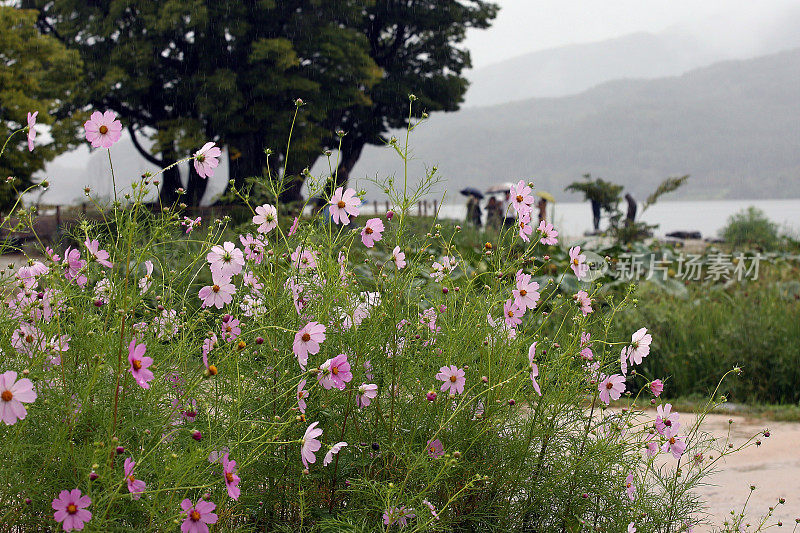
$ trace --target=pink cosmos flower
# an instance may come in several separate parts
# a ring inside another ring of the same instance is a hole
[[[667,431],[669,429],[676,431],[680,428],[679,415],[677,412],[672,411],[672,405],[668,403],[663,406],[661,405],[657,406],[657,415],[654,426],[658,433],[665,436]]]
[[[225,278],[229,278],[240,273],[245,263],[243,252],[237,248],[233,242],[227,241],[221,246],[218,245],[213,247],[206,257],[207,260],[210,265],[211,272]]]
[[[643,358],[649,354],[650,350],[650,345],[652,341],[652,336],[648,334],[646,328],[641,328],[632,334],[631,341],[631,348],[629,351],[629,357],[632,364],[641,364]]]
[[[214,503],[200,499],[195,506],[189,498],[182,500],[181,505],[183,512],[188,516],[184,520],[181,526],[182,533],[209,533],[208,524],[215,524],[218,519],[217,514],[213,513],[216,507]]]
[[[121,138],[122,134],[122,125],[120,121],[116,120],[117,114],[109,110],[104,113],[96,111],[91,115],[89,120],[84,123],[85,135],[86,140],[89,141],[94,148],[109,148]]]
[[[626,381],[624,376],[617,374],[615,374],[607,377],[599,383],[598,387],[600,400],[607,405],[612,401],[618,400],[620,398],[626,387],[625,382]]]
[[[533,342],[529,348],[528,357],[531,371],[530,376],[533,386],[538,395],[541,396],[541,392],[540,387],[536,379],[539,374],[538,366],[535,361],[536,342]]]
[[[426,499],[422,499],[422,503],[426,505],[429,509],[433,518],[437,520],[441,520],[436,510],[436,507],[430,502]]]
[[[203,218],[199,216],[193,220],[189,217],[184,216],[184,220],[181,223],[181,225],[186,227],[185,233],[188,234],[192,232],[195,226],[199,226]]]
[[[241,491],[238,486],[240,479],[236,472],[236,463],[234,460],[230,460],[226,452],[222,458],[223,474],[228,494],[233,500],[238,500]]]
[[[320,345],[326,338],[326,326],[317,322],[310,322],[296,333],[294,338],[293,351],[302,369],[305,369],[308,359],[309,354],[313,355],[318,353],[320,349]]]
[[[440,457],[444,455],[443,445],[439,439],[436,439],[427,441],[427,452],[430,457],[435,459]]]
[[[146,488],[146,484],[144,481],[136,479],[133,473],[136,462],[131,458],[126,458],[124,462],[124,474],[128,489],[131,494],[133,499],[138,500]]]
[[[542,220],[538,226],[537,230],[542,234],[540,238],[540,242],[545,245],[555,245],[558,241],[557,237],[558,233],[554,228],[552,224]]]
[[[350,223],[349,216],[359,216],[359,208],[361,201],[356,195],[356,190],[349,188],[343,192],[343,187],[338,187],[335,191],[330,200],[329,211],[333,222],[346,225]]]
[[[382,516],[384,525],[389,526],[397,524],[398,526],[403,527],[407,526],[407,520],[416,516],[413,512],[413,508],[408,509],[404,506],[395,507],[385,510]]]
[[[33,357],[37,351],[42,351],[45,349],[46,339],[43,332],[36,326],[28,322],[20,322],[19,328],[12,332],[11,341],[12,346],[21,354]]]
[[[146,344],[137,344],[134,338],[129,345],[129,355],[128,360],[130,364],[129,370],[138,384],[145,389],[150,389],[149,381],[153,380],[154,374],[148,369],[153,363],[153,358],[144,356],[146,349]]]
[[[100,264],[110,269],[113,265],[109,260],[110,254],[105,250],[99,250],[99,243],[98,239],[90,240],[87,238],[84,243],[89,252],[91,258],[95,260]]]
[[[84,287],[88,281],[87,276],[81,272],[86,264],[85,261],[80,259],[80,252],[78,249],[66,248],[64,255],[64,264],[65,270],[64,275],[67,280],[73,281],[81,287]]]
[[[520,216],[530,212],[535,199],[531,194],[532,190],[530,187],[525,184],[523,180],[521,180],[510,188],[510,196],[511,204],[516,211]]]
[[[36,119],[38,114],[38,111],[32,113],[30,112],[27,113],[27,126],[28,130],[27,135],[27,142],[29,151],[33,151],[34,147],[34,142],[36,135],[36,131],[34,127],[36,123]]]
[[[591,305],[591,300],[587,292],[582,290],[579,290],[574,297],[575,301],[578,303],[580,310],[583,314],[583,316],[587,316],[588,314],[593,312]]]
[[[294,252],[292,252],[291,257],[293,267],[301,269],[299,270],[315,269],[317,265],[316,260],[316,252],[307,248],[302,245],[298,245]]]
[[[335,388],[342,390],[346,387],[346,383],[351,381],[353,377],[351,370],[350,363],[348,362],[346,354],[340,354],[328,360],[321,365],[319,374],[317,375],[319,383],[327,390]]]
[[[295,217],[292,225],[287,235],[290,237],[294,235],[297,231],[299,224],[299,217]]]
[[[316,459],[315,453],[321,448],[321,442],[317,439],[323,434],[323,430],[317,428],[318,422],[310,424],[301,440],[301,458],[304,465],[307,469],[309,463],[315,463]]]
[[[305,388],[306,383],[306,379],[302,379],[299,383],[297,387],[297,391],[298,407],[301,413],[305,413],[307,405],[306,404],[305,399],[309,397],[309,392]]]
[[[631,522],[628,524],[627,533],[636,533],[637,530],[634,523],[632,522]]]
[[[531,224],[531,214],[529,211],[520,214],[517,223],[520,238],[525,242],[530,242],[533,231],[533,227]]]
[[[201,178],[212,178],[216,168],[219,164],[219,158],[222,153],[221,149],[216,146],[214,142],[208,142],[203,145],[203,147],[194,154],[194,167],[196,171]]]
[[[677,433],[677,429],[670,428],[666,428],[664,435],[666,441],[662,446],[661,451],[665,452],[669,451],[675,459],[680,459],[686,448],[686,444],[683,437],[679,436]]]
[[[651,391],[655,397],[659,397],[663,391],[664,387],[663,382],[659,379],[655,379],[648,385]]]
[[[207,356],[212,350],[218,346],[218,339],[216,334],[212,333],[211,336],[203,341],[202,352],[204,356]]]
[[[266,243],[262,240],[261,236],[257,235],[254,238],[250,233],[245,235],[240,235],[239,239],[244,248],[244,255],[247,260],[252,260],[257,264],[261,264],[263,260],[263,256],[266,248]]]
[[[223,317],[221,326],[222,336],[223,339],[228,342],[234,342],[241,332],[240,321],[234,318],[229,314],[227,314]]]
[[[17,375],[16,371],[7,371],[0,375],[0,419],[7,425],[14,425],[18,419],[21,420],[25,419],[27,415],[27,411],[22,403],[31,403],[35,401],[37,397],[37,393],[33,390],[33,384],[30,380],[26,378],[16,381]]]
[[[454,365],[440,367],[440,372],[435,375],[436,379],[442,381],[441,391],[449,391],[449,394],[462,394],[464,391],[464,387],[466,382],[464,370],[459,368]]]
[[[204,287],[199,290],[198,295],[203,302],[201,307],[208,307],[213,306],[219,309],[232,302],[236,289],[229,277],[220,277],[212,275],[212,279],[213,285]]]
[[[646,448],[648,457],[652,458],[658,454],[660,450],[658,442],[656,442],[657,437],[653,434],[649,434],[646,440]]]
[[[628,364],[627,365],[628,359],[628,347],[623,347],[621,351],[620,358],[620,366],[622,375],[627,376]]]
[[[277,222],[278,214],[276,207],[269,204],[264,204],[255,208],[256,215],[252,218],[252,223],[258,226],[257,230],[259,233],[266,234],[276,228],[278,224]]]
[[[367,221],[361,233],[362,243],[368,248],[374,247],[374,244],[382,239],[382,233],[385,229],[382,220],[379,218],[372,218]]]
[[[539,283],[531,281],[531,276],[519,270],[516,276],[516,288],[512,292],[514,299],[514,303],[523,313],[528,309],[534,309],[536,306],[540,297],[539,288]]]
[[[441,262],[434,262],[432,265],[432,271],[431,276],[435,281],[440,282],[444,279],[445,276],[453,271],[458,264],[458,262],[454,257],[446,256],[442,258]]]
[[[36,261],[31,265],[20,266],[16,274],[17,279],[23,282],[23,287],[32,290],[38,286],[38,282],[37,278],[42,275],[48,273],[50,269],[40,261]]]
[[[587,274],[589,270],[589,266],[585,263],[586,259],[586,255],[582,254],[580,246],[576,246],[569,249],[570,266],[578,279],[584,278]]]
[[[323,466],[327,466],[329,464],[333,461],[333,456],[339,453],[342,448],[348,446],[348,442],[338,442],[331,447],[326,454],[323,460]]]
[[[368,406],[371,404],[371,400],[377,397],[378,391],[378,384],[363,384],[358,387],[357,402],[358,407],[363,408]]]
[[[513,328],[522,323],[521,317],[524,315],[524,311],[517,306],[513,298],[508,300],[504,304],[504,321],[507,328]]]
[[[139,279],[138,284],[140,290],[140,294],[144,294],[148,291],[152,284],[152,276],[154,268],[153,262],[147,259],[144,264],[146,270],[145,274],[143,278]]]
[[[398,270],[404,268],[407,264],[405,260],[405,253],[401,251],[400,247],[396,246],[392,252],[392,258]]]
[[[91,520],[93,514],[85,508],[92,504],[90,497],[82,495],[81,491],[77,488],[70,491],[66,490],[62,490],[56,498],[52,502],[52,507],[55,511],[54,516],[55,521],[61,523],[64,531],[83,530],[85,523]]]
[[[630,500],[634,502],[636,491],[636,487],[633,482],[634,478],[633,474],[628,474],[625,480],[625,484],[626,492]]]

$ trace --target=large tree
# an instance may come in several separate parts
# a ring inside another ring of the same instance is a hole
[[[34,151],[28,151],[25,132],[17,133],[9,142],[0,162],[0,212],[5,212],[16,199],[15,188],[4,180],[8,176],[16,177],[14,185],[18,191],[31,184],[32,175],[58,154],[75,145],[79,116],[74,116],[69,102],[70,94],[74,91],[80,77],[80,59],[75,51],[68,51],[56,38],[41,35],[35,25],[37,15],[35,11],[21,10],[0,6],[0,124],[2,128],[0,147],[4,144],[9,133],[26,127],[27,112],[38,112],[37,140]]]
[[[337,184],[346,183],[366,144],[383,144],[387,133],[394,128],[407,127],[407,106],[409,93],[418,97],[415,106],[428,112],[458,110],[469,84],[461,73],[471,66],[470,53],[462,47],[468,28],[486,29],[496,16],[499,8],[495,3],[482,0],[378,0],[364,10],[359,27],[368,40],[371,57],[384,73],[382,79],[369,90],[370,106],[351,106],[334,115],[328,129],[344,129],[337,175]],[[331,148],[338,147],[339,138],[332,137],[327,140]]]
[[[113,0],[22,0],[23,4],[40,9],[39,27],[79,52],[85,63],[85,82],[80,96],[92,107],[117,111],[141,153],[152,163],[163,166],[194,151],[208,139],[228,146],[232,175],[237,179],[262,174],[266,160],[264,148],[273,148],[273,160],[280,166],[294,111],[294,99],[300,98],[313,105],[304,106],[293,132],[293,151],[303,154],[319,151],[329,117],[337,109],[370,105],[366,92],[380,77],[380,71],[369,56],[366,37],[352,27],[352,20],[360,16],[365,2],[350,0]],[[176,168],[164,176],[161,200],[172,201],[180,179]],[[188,186],[188,199],[196,203],[203,195],[206,182],[192,172]],[[151,154],[140,140],[148,131],[155,143]]]

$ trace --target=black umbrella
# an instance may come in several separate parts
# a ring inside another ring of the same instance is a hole
[[[483,199],[484,195],[481,191],[475,188],[471,187],[466,187],[468,188],[465,188],[460,191],[462,195],[469,196],[473,196],[477,198],[478,199]]]

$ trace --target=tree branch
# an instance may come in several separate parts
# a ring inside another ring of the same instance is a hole
[[[163,161],[156,158],[142,147],[138,140],[134,129],[132,125],[128,125],[128,129],[133,143],[138,152],[149,162],[163,168],[165,166]]]

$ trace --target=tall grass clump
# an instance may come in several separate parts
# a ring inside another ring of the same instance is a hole
[[[325,216],[279,220],[274,205],[250,205],[251,190],[234,192],[251,212],[253,220],[235,228],[229,221],[185,218],[178,204],[151,210],[143,201],[160,176],[145,175],[130,191],[120,191],[100,223],[79,222],[71,232],[73,246],[24,250],[28,262],[1,277],[5,300],[0,323],[0,441],[0,530],[12,532],[57,529],[95,531],[420,531],[473,532],[541,531],[680,532],[704,521],[703,504],[692,491],[723,457],[745,446],[711,439],[700,430],[701,417],[680,416],[658,400],[664,383],[640,372],[642,361],[658,358],[645,324],[620,330],[617,317],[630,301],[626,294],[600,309],[592,299],[599,287],[587,281],[582,250],[569,250],[570,264],[553,284],[541,287],[531,280],[556,249],[557,235],[553,227],[530,228],[531,188],[521,181],[511,191],[520,224],[483,246],[490,268],[477,273],[452,244],[459,228],[446,232],[435,222],[421,232],[411,231],[409,208],[435,179],[385,181],[393,208],[387,215],[364,220],[359,214],[360,194],[351,188],[329,186],[333,177],[312,180],[311,191],[328,199]],[[113,145],[118,123],[107,113],[87,122],[87,140],[107,150]],[[211,179],[219,152],[211,142],[192,157],[196,172]],[[252,185],[277,197],[281,182],[267,178]],[[566,298],[555,287],[566,279],[579,289]],[[17,220],[30,220],[30,211],[16,209]],[[624,409],[614,405],[623,395],[631,397]],[[396,151],[407,162],[408,142]]]

